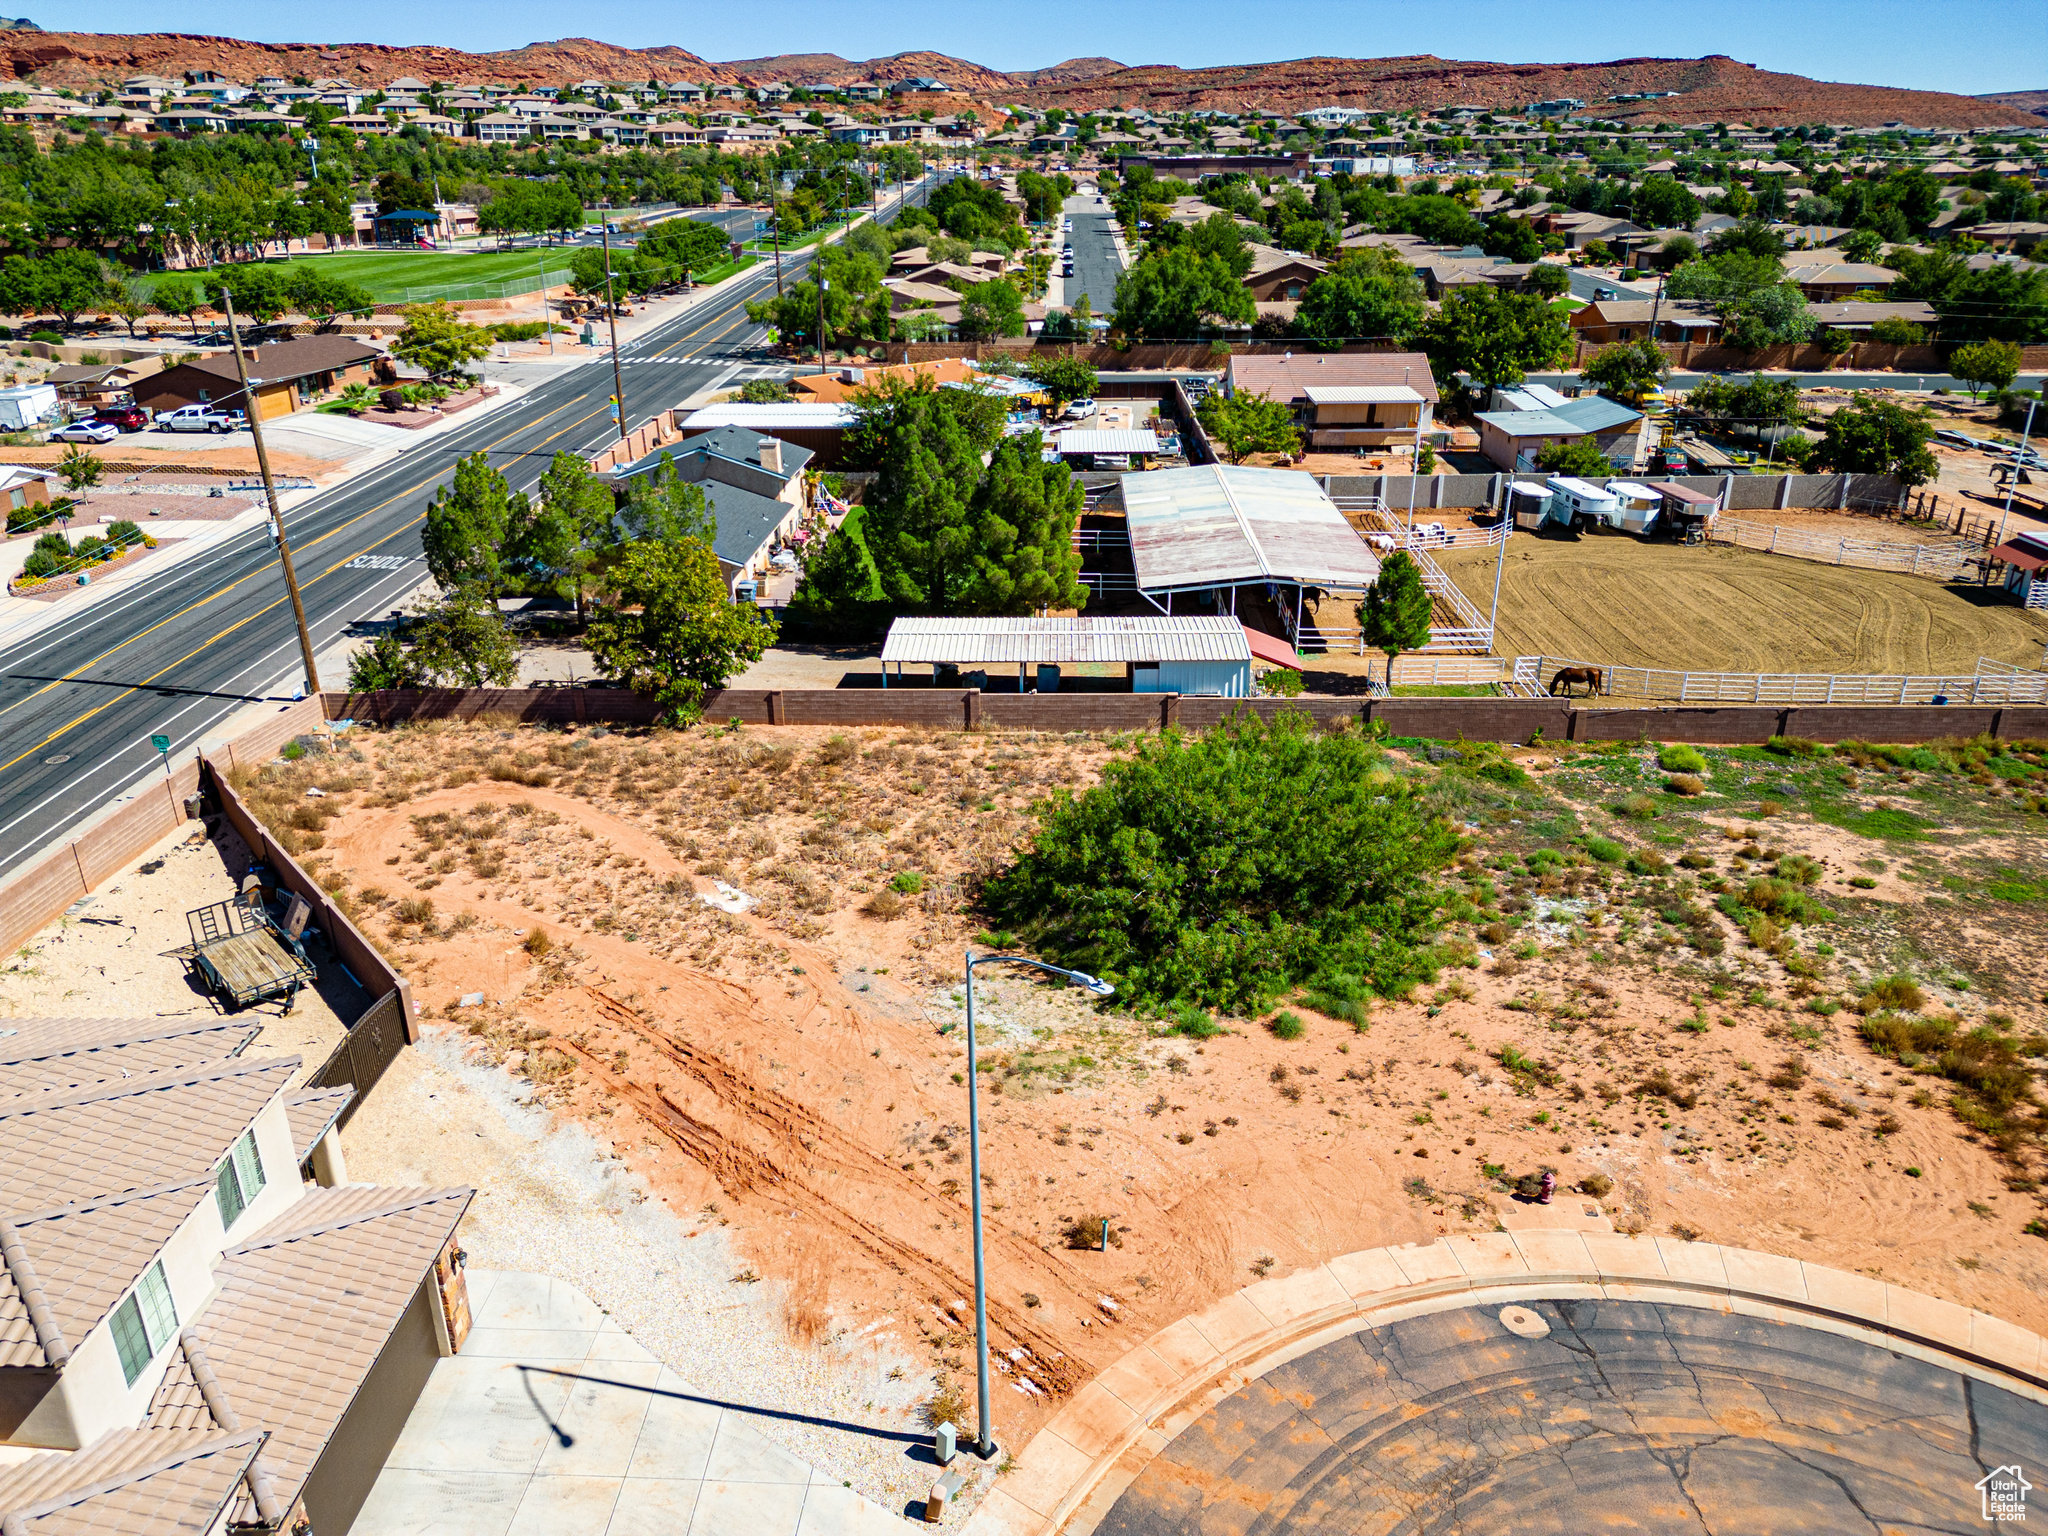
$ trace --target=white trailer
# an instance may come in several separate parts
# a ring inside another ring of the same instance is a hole
[[[1645,484],[1624,480],[1610,480],[1605,490],[1618,499],[1620,511],[1619,527],[1625,532],[1646,536],[1657,527],[1661,516],[1664,498],[1660,492]]]
[[[47,383],[0,389],[0,430],[22,431],[55,418],[59,410],[59,396],[56,388]]]

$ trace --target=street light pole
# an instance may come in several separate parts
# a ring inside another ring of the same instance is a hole
[[[826,296],[829,290],[829,279],[821,278],[819,283],[818,326],[818,358],[821,378],[827,371],[825,327],[826,321]]]
[[[280,560],[295,619],[305,675],[305,691],[316,696],[321,690],[302,600],[260,424],[260,412],[250,384],[247,362],[233,309],[231,294],[223,287],[222,300],[235,357],[242,395],[272,522]]]
[[[622,441],[628,436],[616,326],[616,302],[613,295],[613,280],[609,242],[609,220],[605,217],[601,222],[601,235],[604,252],[607,311],[615,385],[616,424]],[[601,214],[609,215],[609,204],[600,204]]]
[[[992,1435],[990,1368],[987,1338],[984,1244],[977,1097],[974,968],[983,963],[1008,963],[1032,967],[1067,979],[1100,998],[1114,994],[1114,986],[1091,975],[1021,955],[993,954],[976,957],[971,950],[965,952],[967,1075],[970,1152],[971,1205],[976,1325],[978,1434],[974,1451],[984,1461],[992,1460],[998,1451]]]

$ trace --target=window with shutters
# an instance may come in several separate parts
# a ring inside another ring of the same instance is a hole
[[[224,1230],[230,1228],[263,1188],[265,1177],[252,1130],[244,1133],[221,1163],[216,1174],[216,1200]]]
[[[115,1310],[112,1321],[114,1337],[127,1384],[132,1386],[155,1356],[169,1343],[177,1327],[177,1314],[160,1262],[152,1264],[127,1298]]]

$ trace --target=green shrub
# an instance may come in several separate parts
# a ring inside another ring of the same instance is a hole
[[[1172,733],[1140,741],[1134,756],[1108,764],[1099,783],[1078,796],[1061,791],[1044,804],[1037,833],[1015,864],[986,883],[986,909],[1054,958],[1113,980],[1123,1001],[1143,1007],[1187,1001],[1249,1015],[1273,997],[1301,988],[1352,995],[1399,995],[1436,973],[1427,928],[1438,899],[1429,881],[1457,851],[1457,832],[1423,805],[1420,786],[1387,771],[1382,750],[1359,731],[1321,731],[1303,715],[1284,714],[1270,725],[1244,714],[1196,737]]]
[[[1697,749],[1689,745],[1680,743],[1661,746],[1658,751],[1657,760],[1660,767],[1668,773],[1685,773],[1702,774],[1708,771],[1707,761]]]
[[[901,894],[912,895],[921,893],[924,888],[925,876],[920,872],[906,871],[897,874],[891,880],[890,885],[891,889]]]
[[[1275,1038],[1283,1040],[1292,1040],[1300,1038],[1305,1032],[1305,1025],[1298,1015],[1284,1010],[1275,1015],[1268,1023],[1268,1028]]]
[[[1166,1033],[1196,1039],[1213,1038],[1227,1032],[1206,1011],[1190,1004],[1180,1004],[1171,1012]]]
[[[1823,755],[1827,749],[1821,744],[1807,739],[1780,735],[1769,738],[1765,745],[1766,751],[1782,756],[1804,759],[1811,759]]]
[[[1810,886],[1817,884],[1822,877],[1823,869],[1819,862],[1806,855],[1790,854],[1779,859],[1774,866],[1774,873],[1780,878],[1790,880],[1799,885]]]
[[[1802,924],[1826,920],[1834,916],[1829,910],[1819,905],[1803,887],[1789,880],[1765,878],[1751,881],[1739,899],[1743,907],[1779,920]]]
[[[1926,999],[1923,990],[1915,980],[1905,973],[1901,972],[1875,979],[1858,1000],[1859,1011],[1869,1013],[1890,1009],[1917,1011],[1925,1007]]]
[[[1645,820],[1654,819],[1658,812],[1658,804],[1654,797],[1641,792],[1633,792],[1621,798],[1613,808],[1616,814],[1632,820]]]
[[[1284,697],[1297,697],[1303,692],[1304,684],[1300,671],[1284,667],[1275,667],[1261,674],[1258,680],[1261,690],[1267,694]]]
[[[42,329],[30,333],[29,339],[34,342],[38,342],[53,345],[62,345],[66,338],[59,332],[47,329]]]
[[[1666,873],[1669,868],[1668,862],[1659,854],[1652,850],[1643,849],[1631,852],[1627,857],[1626,866],[1630,872],[1645,876],[1651,876]]]
[[[1587,837],[1584,845],[1586,853],[1595,860],[1604,864],[1619,864],[1627,858],[1628,851],[1625,846],[1612,840],[1597,836]]]
[[[115,522],[107,527],[107,537],[109,542],[118,545],[141,544],[144,538],[142,531],[136,523],[130,520],[123,519]]]

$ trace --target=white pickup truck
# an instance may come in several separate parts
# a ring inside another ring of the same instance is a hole
[[[240,410],[223,411],[203,402],[187,406],[156,416],[154,424],[158,429],[173,432],[201,432],[222,433],[247,428],[246,414]]]

